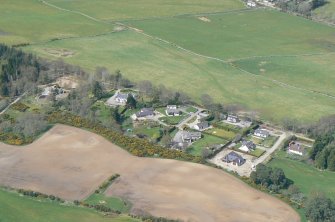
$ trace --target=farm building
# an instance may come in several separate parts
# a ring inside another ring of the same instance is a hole
[[[257,129],[256,131],[255,129],[254,135],[258,137],[265,138],[267,138],[269,135],[269,131],[268,131],[264,129]]]
[[[238,149],[245,152],[252,152],[250,151],[255,150],[256,146],[252,141],[248,141],[246,140],[242,142],[242,146]]]
[[[224,162],[229,163],[233,163],[235,165],[239,166],[243,165],[246,161],[243,157],[235,152],[231,151],[233,152],[231,152],[221,159]]]
[[[179,116],[181,112],[177,107],[176,105],[168,105],[166,108],[165,113],[166,111],[166,115],[171,116]]]
[[[202,121],[204,122],[201,122],[195,125],[194,128],[194,129],[198,130],[202,130],[201,131],[206,129],[209,128],[209,123],[206,121]]]
[[[233,115],[228,115],[227,120],[227,121],[232,123],[236,123],[240,121],[238,117]]]
[[[135,114],[136,118],[142,118],[151,117],[155,115],[154,110],[153,108],[142,108],[140,111]]]
[[[290,153],[302,156],[304,154],[305,150],[299,143],[295,141],[291,141],[289,144],[288,151]]]

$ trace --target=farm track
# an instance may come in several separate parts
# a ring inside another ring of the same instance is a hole
[[[79,11],[71,10],[59,7],[48,2],[43,0],[40,0],[40,2],[50,7],[56,8],[56,9],[73,13],[80,15],[97,22],[101,22],[105,24],[114,24],[122,26],[127,28],[135,32],[143,35],[149,38],[157,40],[164,43],[172,46],[189,54],[199,57],[231,65],[233,68],[237,69],[242,72],[264,80],[270,81],[275,84],[284,88],[288,88],[296,90],[310,93],[319,95],[330,98],[335,100],[335,96],[330,94],[300,87],[283,82],[270,78],[252,73],[237,66],[233,62],[244,60],[250,58],[259,58],[288,57],[311,56],[319,55],[323,55],[322,53],[311,53],[296,55],[279,55],[257,56],[247,57],[239,59],[231,60],[226,60],[214,57],[204,55],[182,47],[174,43],[152,35],[148,34],[143,31],[131,26],[125,24],[121,22],[107,22],[103,20],[98,19],[86,14]],[[193,15],[203,15],[207,13],[201,13],[203,14],[198,13]],[[333,54],[334,52],[324,53],[324,55],[328,54]],[[237,10],[226,11],[229,12],[239,11]],[[220,12],[216,12],[215,14],[219,14]],[[186,15],[178,15],[181,16],[187,16]],[[192,14],[187,14],[190,16]]]

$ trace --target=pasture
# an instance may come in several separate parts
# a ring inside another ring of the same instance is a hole
[[[119,70],[128,78],[136,81],[149,80],[157,85],[163,83],[169,88],[186,92],[197,101],[204,92],[212,96],[215,101],[227,104],[238,104],[244,108],[256,111],[263,119],[280,122],[287,117],[305,122],[315,121],[321,117],[335,113],[335,99],[329,95],[335,95],[332,60],[334,56],[328,53],[335,51],[335,29],[306,19],[271,10],[245,10],[241,2],[233,0],[224,1],[186,0],[181,1],[171,0],[145,0],[140,3],[134,0],[117,1],[98,0],[93,3],[88,0],[73,1],[53,0],[46,1],[67,10],[58,9],[34,0],[20,0],[13,6],[12,1],[6,0],[1,5],[3,12],[0,16],[0,42],[13,44],[24,43],[33,43],[23,49],[49,59],[63,59],[69,63],[81,66],[89,71],[94,71],[97,66],[104,66],[112,71]],[[124,30],[116,20],[136,28]],[[303,55],[316,53],[321,55],[308,57]],[[165,42],[155,38],[157,37],[170,42]],[[187,51],[176,46],[183,46]]]
[[[132,203],[131,212],[136,212],[140,209],[156,216],[196,221],[225,221],[248,220],[252,218],[258,221],[299,221],[299,216],[292,208],[285,203],[267,194],[252,188],[233,176],[223,171],[203,165],[173,160],[167,160],[135,157],[101,137],[90,132],[63,125],[57,125],[32,144],[24,147],[15,147],[3,144],[0,145],[0,177],[1,185],[34,190],[47,194],[52,194],[68,200],[82,200],[88,196],[104,181],[111,175],[118,173],[122,175],[105,191],[107,196],[119,197]],[[36,203],[39,210],[41,205],[48,207],[43,203]],[[26,206],[30,214],[32,206]],[[54,216],[59,222],[61,217]],[[63,217],[70,216],[63,213]]]
[[[265,119],[277,121],[289,116],[304,121],[312,121],[324,116],[335,112],[335,100],[315,93],[303,91],[280,85],[266,79],[240,71],[230,65],[189,54],[170,45],[147,37],[139,33],[129,30],[97,37],[87,37],[63,40],[26,47],[25,49],[50,59],[58,59],[48,53],[45,49],[67,49],[78,52],[71,57],[63,58],[67,62],[78,65],[93,71],[97,65],[106,67],[112,71],[119,69],[127,77],[137,81],[150,80],[156,85],[163,83],[172,89],[186,92],[198,101],[202,93],[206,92],[218,102],[227,104],[236,103],[259,112]]]
[[[84,36],[91,36],[113,31],[114,29],[114,24],[104,24],[93,21],[80,15],[69,12],[63,11],[47,6],[36,0],[16,0],[14,5],[12,0],[2,0],[0,7],[1,11],[0,18],[0,31],[6,33],[6,35],[0,35],[0,42],[9,44],[32,43],[47,41],[54,39]]]
[[[140,220],[133,219],[127,216],[113,216],[107,217],[90,209],[87,209],[79,207],[61,205],[56,202],[39,201],[26,197],[19,196],[19,194],[2,190],[0,188],[0,201],[1,205],[0,210],[0,221],[5,222],[46,222],[44,221],[53,222],[71,222],[75,221],[88,222],[139,222]]]
[[[305,163],[290,159],[286,157],[286,153],[283,151],[279,151],[269,163],[270,166],[280,168],[284,170],[286,176],[294,181],[294,184],[298,186],[305,195],[308,196],[313,192],[317,192],[321,191],[325,193],[325,194],[335,200],[335,173],[328,171],[321,171],[312,166]]]
[[[89,15],[102,20],[113,20],[136,19],[167,16],[174,16],[182,14],[199,13],[219,12],[240,9],[245,8],[244,4],[240,1],[234,0],[216,1],[218,0],[159,0],[161,1],[153,0],[121,0],[123,1],[115,0],[95,0],[93,5],[91,0],[70,1],[62,0],[46,0],[49,2],[57,6],[68,9],[82,12]]]

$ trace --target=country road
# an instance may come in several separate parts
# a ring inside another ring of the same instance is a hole
[[[282,143],[290,134],[286,132],[283,132],[283,133],[276,142],[270,149],[268,149],[266,153],[257,159],[253,162],[253,165],[256,166],[261,163],[262,163],[279,148]]]
[[[190,120],[194,117],[196,116],[204,110],[205,109],[203,109],[199,107],[195,107],[195,106],[193,107],[197,109],[197,112],[193,113],[191,113],[189,117],[180,122],[176,127],[180,129],[183,125],[187,124],[189,120]]]

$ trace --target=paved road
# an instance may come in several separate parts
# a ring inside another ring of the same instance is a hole
[[[199,107],[194,106],[192,106],[198,110],[197,112],[190,114],[190,116],[179,123],[176,127],[180,129],[181,129],[183,125],[187,124],[187,122],[204,110],[205,109],[203,109]]]
[[[274,152],[279,148],[282,143],[290,134],[286,132],[283,132],[283,133],[278,139],[274,145],[269,149],[268,149],[266,153],[261,156],[260,158],[256,159],[253,163],[254,166],[258,165],[258,164],[263,162]]]

